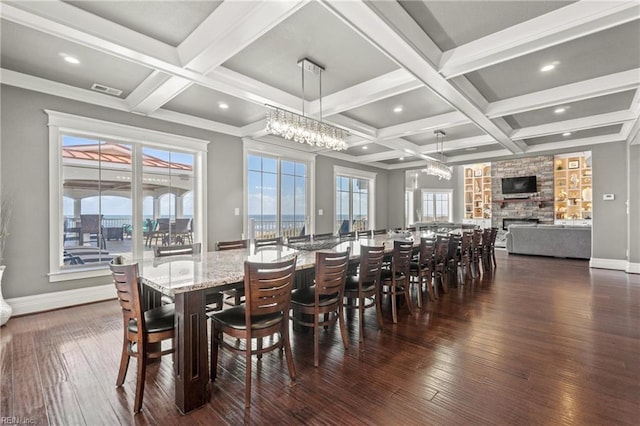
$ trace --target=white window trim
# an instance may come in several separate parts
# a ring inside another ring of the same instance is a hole
[[[333,202],[332,200],[333,207],[332,212],[333,220],[335,223],[336,207],[336,180],[337,176],[343,176],[353,178],[357,178],[369,180],[372,183],[369,191],[369,203],[368,207],[370,220],[369,221],[369,228],[374,230],[376,225],[375,216],[375,190],[377,173],[335,165],[334,165],[333,188]]]
[[[279,159],[289,159],[308,163],[307,187],[308,201],[308,212],[309,228],[306,232],[312,235],[315,231],[315,166],[316,154],[285,147],[274,145],[248,138],[242,138],[243,142],[243,232],[242,239],[247,238],[248,234],[248,203],[247,170],[248,167],[247,158],[249,154],[255,154],[263,156],[277,157]]]
[[[448,221],[451,222],[453,221],[453,194],[454,190],[449,188],[421,188],[421,208],[423,212],[424,217],[424,192],[437,193],[449,193],[449,207],[448,205],[449,212],[449,216]]]
[[[50,216],[49,237],[50,253],[48,277],[50,282],[57,282],[110,275],[110,270],[104,265],[93,267],[84,267],[79,270],[67,270],[59,268],[62,262],[63,230],[62,197],[60,191],[62,187],[62,163],[61,154],[63,133],[79,133],[83,135],[98,138],[113,139],[132,144],[135,148],[141,144],[166,149],[179,149],[193,154],[195,158],[194,189],[194,210],[196,219],[194,226],[203,244],[203,251],[207,252],[206,192],[204,188],[207,177],[207,146],[209,141],[147,129],[49,110],[43,110],[48,114],[49,138],[49,200]],[[142,178],[135,171],[132,163],[132,182],[142,183]],[[141,200],[137,201],[133,193],[133,211],[134,215],[141,207]],[[133,258],[141,256],[134,247]]]

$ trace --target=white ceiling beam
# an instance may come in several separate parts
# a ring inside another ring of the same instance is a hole
[[[388,170],[409,169],[414,168],[420,168],[425,166],[427,162],[420,160],[417,161],[405,162],[387,165],[388,166]]]
[[[564,7],[473,41],[443,53],[440,65],[440,73],[447,78],[455,77],[562,43],[638,19],[640,14],[637,1],[607,1],[599,2],[583,0]]]
[[[187,126],[203,129],[238,137],[242,136],[241,128],[223,123],[173,111],[161,108],[148,115],[149,117],[169,122],[186,125]]]
[[[184,68],[194,71],[199,74],[205,74],[221,64],[233,56],[302,7],[306,2],[302,1],[272,2],[264,0],[258,2],[223,2],[195,31],[178,46],[177,50],[182,59]],[[135,111],[144,114],[149,114],[168,102],[190,86],[194,82],[174,76],[170,78],[133,107]]]
[[[322,112],[325,117],[368,104],[393,96],[423,87],[425,86],[412,75],[403,69],[396,70],[361,83],[322,98]],[[309,110],[311,115],[318,115],[320,111],[319,99],[309,103]]]
[[[421,42],[428,38],[424,32],[411,32],[397,25],[399,16],[407,15],[403,8],[396,2],[380,2],[376,3],[348,2],[336,0],[328,0],[322,4],[360,33],[374,45],[421,81],[439,96],[461,112],[487,133],[494,137],[496,141],[514,153],[522,152],[521,148],[512,142],[509,136],[488,119],[481,110],[462,93],[439,74],[432,64],[418,47]],[[393,9],[394,15],[388,14],[388,9]]]
[[[515,156],[509,150],[505,149],[500,149],[493,151],[481,152],[449,157],[448,162],[449,165],[458,165],[481,162],[485,162],[490,160],[504,158],[512,158]]]
[[[321,153],[324,156],[349,162],[354,163],[359,163],[358,157],[347,154],[343,152],[333,151],[325,151]],[[376,163],[375,162],[366,164],[367,166],[374,167],[387,170],[389,169],[389,165],[382,163]]]
[[[573,102],[630,90],[640,87],[640,69],[634,69],[553,88],[533,93],[523,95],[490,103],[484,112],[491,118],[500,117],[552,106],[564,103]]]
[[[567,132],[572,132],[586,129],[618,124],[634,120],[637,116],[629,109],[620,111],[591,116],[551,123],[528,127],[515,130],[511,136],[515,139],[525,139]]]
[[[530,154],[540,154],[562,150],[566,151],[573,149],[582,149],[587,146],[607,143],[618,142],[625,139],[618,133],[613,134],[597,136],[549,143],[534,145],[528,148],[527,153]]]
[[[421,133],[437,129],[456,126],[458,125],[467,124],[471,122],[465,115],[457,111],[446,113],[426,118],[387,127],[379,129],[377,135],[379,139],[389,139]]]

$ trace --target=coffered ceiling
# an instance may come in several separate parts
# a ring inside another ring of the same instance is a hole
[[[637,144],[640,106],[640,1],[338,1],[3,1],[0,5],[1,26],[0,79],[2,83],[241,137],[256,138],[277,144],[289,143],[265,134],[266,103],[302,114],[319,118],[321,104],[323,120],[350,130],[349,149],[339,153],[295,143],[291,147],[386,169],[420,167],[427,156],[440,155],[433,131],[445,130],[443,152],[450,165],[504,158],[588,149],[589,145],[621,141]],[[318,77],[306,72],[303,101],[301,71],[296,62],[307,57],[327,69],[322,75],[322,104]],[[123,91],[117,96],[91,90],[94,83]],[[67,63],[65,57],[74,57],[79,63]]]

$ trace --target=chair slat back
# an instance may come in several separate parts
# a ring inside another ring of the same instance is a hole
[[[256,239],[254,243],[255,247],[256,248],[260,248],[269,246],[273,246],[282,245],[283,242],[282,237],[272,237],[274,238]]]
[[[446,238],[439,238],[436,242],[434,256],[434,262],[435,266],[441,265],[446,263],[447,253],[448,253],[449,239],[445,237]]]
[[[163,257],[181,255],[186,255],[201,254],[201,243],[196,243],[191,245],[181,245],[159,246],[154,246],[154,257]]]
[[[247,239],[243,239],[245,240],[223,241],[219,241],[217,244],[217,250],[220,251],[238,249],[247,248],[249,244],[249,240]]]
[[[355,240],[356,238],[356,231],[351,231],[349,232],[343,232],[339,233],[340,240],[346,241],[351,240]]]
[[[175,223],[173,231],[174,233],[185,234],[189,232],[190,232],[190,225],[191,219],[187,218],[177,218],[176,220],[175,218]]]
[[[491,230],[491,240],[490,242],[491,246],[495,246],[495,242],[497,237],[498,231],[499,229],[496,227],[492,227]]]
[[[330,252],[320,251],[316,252],[315,286],[316,304],[321,296],[326,295],[333,295],[338,294],[341,300],[344,293],[344,288],[349,261],[349,249],[344,252]]]
[[[359,275],[360,283],[379,283],[384,255],[384,244],[381,246],[361,246],[361,255],[359,269]]]
[[[492,232],[491,228],[487,228],[483,230],[481,244],[483,248],[488,250],[490,246],[491,242],[491,236]]]
[[[473,235],[473,232],[464,231],[462,236],[460,248],[460,252],[462,256],[467,255],[468,255],[471,247]]]
[[[473,232],[472,245],[472,249],[475,250],[481,246],[482,235],[483,233],[482,229],[475,229]]]
[[[421,268],[427,267],[431,267],[433,261],[434,245],[434,240],[430,238],[426,237],[422,237],[420,243],[419,259],[418,261]]]
[[[402,273],[408,276],[409,274],[410,266],[413,250],[413,242],[409,241],[404,241],[394,240],[394,248],[392,260],[392,268],[394,272],[394,275]]]
[[[324,233],[322,234],[314,234],[313,236],[313,240],[315,241],[326,240],[335,238],[335,235],[332,233]]]
[[[461,241],[461,237],[456,235],[450,235],[449,237],[449,241],[447,257],[449,260],[458,258],[458,251]]]
[[[293,236],[287,238],[288,243],[306,242],[310,242],[311,238],[311,235],[309,234],[305,235]]]
[[[124,260],[120,255],[111,261],[110,266],[118,300],[122,309],[124,323],[126,331],[130,320],[135,319],[139,325],[138,330],[145,330],[143,310],[141,305],[140,288],[138,277],[138,263],[124,264]]]
[[[291,292],[293,288],[295,275],[296,255],[292,259],[280,262],[266,263],[245,261],[245,278],[244,282],[246,303],[247,324],[249,324],[252,316],[263,315],[288,311],[291,299]]]
[[[387,234],[387,230],[385,229],[376,229],[378,230],[373,230],[373,235],[385,235]]]

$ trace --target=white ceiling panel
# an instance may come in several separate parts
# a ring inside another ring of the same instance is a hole
[[[222,64],[227,68],[256,79],[287,92],[301,97],[302,89],[301,69],[297,65],[298,61],[306,57],[327,69],[322,75],[322,92],[323,96],[339,91],[395,70],[397,66],[385,56],[318,3],[313,2],[307,5],[229,60]],[[319,90],[319,78],[308,71],[305,76],[305,99],[310,100],[318,99]]]
[[[0,51],[2,68],[89,90],[93,84],[97,83],[124,91],[120,97],[125,97],[151,73],[150,69],[65,40],[47,35],[43,33],[2,19],[0,27],[1,46]],[[70,64],[63,59],[63,54],[72,56],[79,60],[80,64]]]
[[[266,117],[267,110],[264,106],[256,104],[210,89],[195,85],[193,85],[167,103],[162,108],[234,126],[242,127],[262,119]],[[220,108],[220,104],[225,104],[229,107],[225,109]]]
[[[381,128],[399,124],[452,111],[454,110],[450,105],[434,94],[428,88],[421,88],[394,96],[357,108],[346,111],[342,114],[374,127]],[[402,107],[402,112],[394,112],[395,107]]]
[[[523,141],[530,146],[547,144],[549,143],[562,142],[598,136],[618,134],[621,130],[622,124],[606,126],[591,129],[569,132],[570,134],[558,134],[526,139]]]
[[[86,11],[173,46],[177,46],[223,2],[216,0],[202,1],[149,1],[145,0],[131,1],[67,1],[66,2]]]
[[[449,141],[466,138],[485,135],[485,133],[478,127],[472,124],[465,124],[467,125],[456,126],[448,128],[446,127],[441,128],[447,133],[444,139],[445,145],[448,140]],[[435,143],[435,136],[433,131],[410,136],[405,138],[406,139],[418,145],[425,145]]]
[[[514,129],[518,128],[527,127],[591,116],[628,109],[635,94],[635,91],[626,91],[596,98],[539,109],[505,117],[505,121]],[[560,107],[566,110],[561,113],[555,113]]]
[[[446,51],[501,30],[523,22],[567,5],[574,2],[569,1],[430,1],[409,0],[399,2],[402,6],[441,50]]]
[[[483,95],[490,102],[548,89],[640,67],[640,24],[637,20],[619,26],[508,61],[465,75]],[[556,63],[556,68],[548,72],[540,72],[541,66]]]

